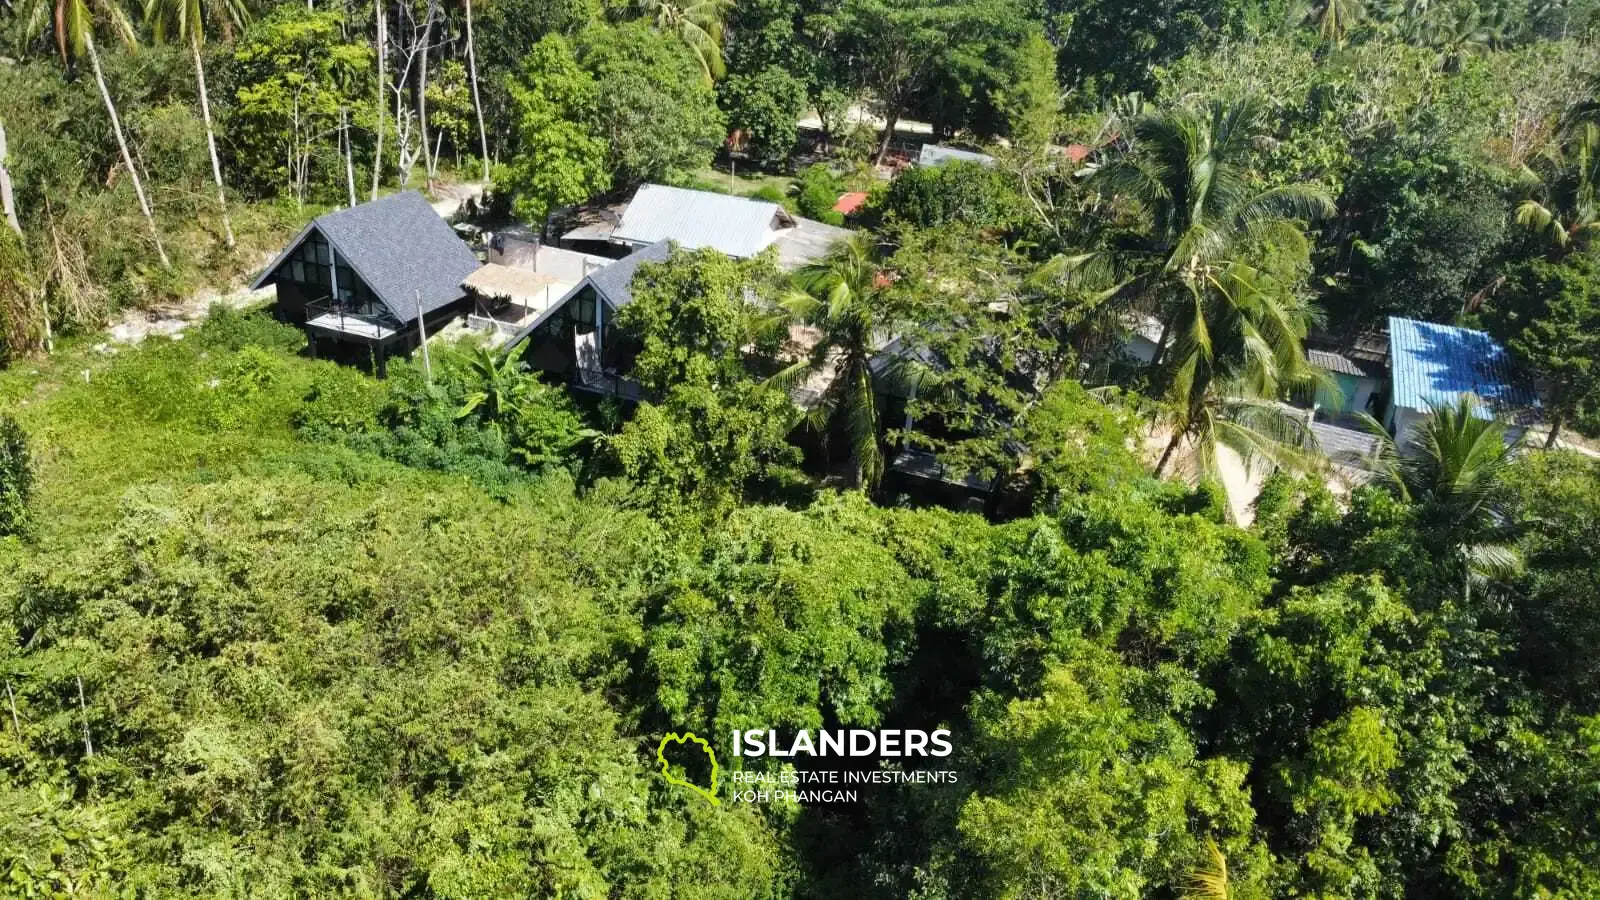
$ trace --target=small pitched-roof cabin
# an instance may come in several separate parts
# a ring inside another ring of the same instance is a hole
[[[473,252],[418,193],[404,192],[317,217],[267,268],[251,287],[277,286],[276,315],[306,328],[313,353],[322,345],[355,345],[369,352],[382,372],[387,355],[409,352],[418,342],[418,321],[430,333],[464,311],[466,295],[461,283],[481,265]]]
[[[1524,425],[1536,416],[1537,399],[1515,380],[1511,356],[1498,342],[1482,331],[1393,317],[1388,320],[1392,394],[1386,425],[1402,446],[1435,406],[1454,404],[1464,394],[1473,394],[1485,404],[1478,413],[1512,422],[1511,434],[1520,434]]]
[[[626,369],[636,348],[613,324],[617,311],[633,301],[631,285],[639,268],[646,263],[667,261],[671,254],[671,243],[663,241],[639,248],[626,257],[588,274],[561,298],[549,306],[507,342],[508,349],[526,340],[530,343],[522,358],[535,369],[568,376],[577,387],[624,395],[636,400],[636,390],[617,376]]]
[[[612,245],[636,249],[669,240],[686,249],[712,248],[737,259],[753,257],[770,247],[776,247],[779,269],[792,270],[823,258],[836,243],[849,237],[849,229],[791,215],[780,204],[732,195],[645,183],[636,192],[614,227],[607,226],[599,233],[585,228],[563,235],[563,240],[589,240],[601,232]]]

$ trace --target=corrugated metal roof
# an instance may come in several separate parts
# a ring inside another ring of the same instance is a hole
[[[1510,355],[1486,333],[1470,329],[1441,325],[1391,316],[1389,320],[1390,355],[1393,404],[1426,413],[1433,405],[1453,404],[1462,394],[1473,393],[1497,412],[1533,405],[1534,400],[1528,392],[1512,383]]]
[[[611,236],[612,240],[641,245],[670,240],[688,249],[713,248],[731,256],[743,258],[756,255],[773,242],[782,228],[792,227],[794,221],[778,204],[729,195],[650,184],[639,187]]]
[[[993,157],[986,154],[933,144],[923,144],[920,150],[918,160],[920,166],[939,165],[946,162],[959,161],[978,163],[984,165],[992,165],[996,162]]]
[[[1341,354],[1331,351],[1307,349],[1307,359],[1311,366],[1333,373],[1355,376],[1366,376],[1366,372],[1353,362]]]
[[[313,230],[319,231],[399,321],[408,323],[417,317],[418,294],[425,314],[457,301],[464,295],[461,282],[481,265],[473,252],[420,194],[409,190],[318,217],[267,268],[252,287],[272,283],[279,267]]]

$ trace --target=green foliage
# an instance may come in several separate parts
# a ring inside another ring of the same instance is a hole
[[[964,848],[977,857],[976,891],[986,896],[1009,897],[1088,894],[1134,898],[1179,885],[1201,853],[1208,836],[1218,837],[1230,855],[1237,896],[1258,896],[1265,855],[1249,841],[1253,820],[1243,765],[1223,758],[1202,759],[1181,723],[1185,711],[1200,698],[1200,687],[1172,670],[1145,671],[1120,664],[1114,654],[1085,647],[1043,677],[1037,699],[980,702],[976,717],[984,775],[977,791],[963,804],[959,825]]]
[[[749,142],[752,154],[760,160],[776,163],[788,160],[795,145],[798,119],[805,108],[807,101],[804,82],[779,66],[769,66],[751,74],[734,73],[719,83],[717,89],[720,103],[727,112],[728,128],[742,133]]]
[[[8,362],[33,350],[43,344],[38,293],[31,262],[21,237],[8,228],[0,228],[0,362]]]
[[[838,198],[846,189],[845,182],[825,164],[815,163],[800,170],[797,174],[792,188],[797,209],[802,216],[835,224],[843,224],[843,217],[834,211]]]
[[[516,215],[540,223],[556,208],[582,202],[608,185],[604,143],[592,130],[598,97],[596,81],[580,68],[566,39],[551,34],[535,45],[523,61],[521,71],[509,88],[518,119],[518,154],[495,176],[497,185],[510,190]]]
[[[662,515],[683,515],[692,509],[715,514],[748,491],[763,486],[772,489],[791,479],[800,454],[786,439],[797,417],[786,395],[755,383],[744,370],[743,349],[753,330],[755,311],[746,304],[747,292],[759,289],[773,278],[770,259],[735,261],[713,250],[676,251],[666,263],[642,265],[633,283],[634,301],[618,313],[617,323],[637,338],[640,348],[632,371],[652,402],[643,403],[620,432],[606,441],[607,455],[617,467],[643,488],[647,501]]]
[[[685,180],[689,174],[707,165],[726,136],[725,119],[716,105],[714,92],[700,77],[698,65],[681,43],[639,21],[614,27],[595,25],[578,37],[578,60],[596,81],[595,131],[607,140],[606,164],[616,185],[636,185],[645,181],[673,183]]]
[[[803,513],[768,507],[740,509],[711,532],[693,568],[670,580],[649,598],[646,667],[656,685],[656,699],[665,722],[721,735],[733,729],[770,728],[789,729],[877,725],[894,688],[889,674],[908,652],[918,590],[880,541],[879,515],[862,498],[845,496],[826,499]]]
[[[1021,200],[1005,174],[998,169],[974,162],[954,161],[942,165],[912,168],[894,180],[878,202],[877,209],[884,217],[919,228],[933,228],[958,223],[982,229],[1003,229],[1017,220]]]
[[[0,415],[0,536],[22,534],[28,530],[34,477],[33,466],[26,435],[15,419],[8,415]]]
[[[251,27],[229,57],[224,77],[234,97],[223,120],[223,132],[239,172],[258,192],[290,196],[300,203],[309,198],[314,184],[326,188],[341,183],[344,170],[335,143],[341,111],[365,106],[373,95],[364,81],[372,69],[372,48],[346,40],[341,18],[336,12],[316,11],[289,4],[276,7],[272,14]]]
[[[1600,403],[1600,372],[1594,365],[1600,349],[1595,342],[1600,323],[1600,266],[1590,254],[1575,254],[1558,263],[1535,259],[1510,268],[1482,315],[1496,335],[1500,337],[1525,366],[1539,377],[1544,405],[1551,422],[1550,444],[1554,443],[1563,424],[1587,413]]]
[[[667,263],[641,265],[632,283],[633,302],[617,312],[616,324],[637,339],[640,349],[634,361],[633,376],[647,391],[659,396],[679,385],[709,384],[720,388],[744,379],[742,347],[751,334],[757,310],[746,299],[763,291],[776,275],[771,260],[764,256],[740,262],[711,249],[687,251],[676,248]]]
[[[1384,315],[1410,316],[1433,321],[1449,321],[1459,312],[1465,299],[1488,285],[1482,268],[1501,247],[1507,224],[1505,186],[1497,177],[1446,149],[1404,137],[1379,143],[1368,152],[1368,163],[1349,183],[1339,205],[1348,218],[1348,288],[1341,286],[1338,303],[1330,304],[1349,324],[1364,325]]]

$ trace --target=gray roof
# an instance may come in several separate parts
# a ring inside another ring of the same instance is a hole
[[[1450,405],[1462,394],[1473,393],[1497,413],[1529,408],[1535,401],[1530,393],[1514,383],[1510,355],[1485,332],[1395,317],[1389,319],[1393,402],[1396,406],[1426,412],[1434,405]]]
[[[618,309],[632,302],[631,283],[640,266],[649,262],[662,262],[670,258],[671,248],[670,242],[662,241],[634,251],[626,257],[588,275],[507,342],[508,347],[516,345],[544,323],[587,287],[592,286],[611,309]]]
[[[954,148],[936,144],[924,144],[920,149],[918,161],[919,166],[938,165],[946,162],[957,161],[970,162],[986,165],[993,165],[995,161],[994,157],[986,154]]]
[[[639,187],[611,236],[612,240],[633,244],[650,244],[670,240],[688,249],[711,247],[733,257],[751,257],[761,252],[777,238],[781,230],[794,226],[793,218],[778,204],[730,195],[650,184]]]
[[[666,241],[660,241],[636,250],[624,258],[590,274],[586,279],[607,302],[610,307],[617,309],[632,302],[631,283],[639,267],[646,262],[665,262],[671,256],[671,245]],[[581,282],[572,293],[582,286]]]
[[[278,269],[313,230],[319,231],[400,322],[415,321],[418,295],[425,314],[457,301],[464,295],[461,282],[481,265],[473,252],[418,192],[407,191],[317,217],[267,268],[252,287],[257,288],[275,281]]]
[[[1333,373],[1354,376],[1366,376],[1366,372],[1354,362],[1337,352],[1323,350],[1307,349],[1307,360],[1311,366]]]
[[[774,242],[778,249],[778,264],[781,270],[791,271],[819,260],[826,256],[837,243],[848,238],[853,233],[848,229],[808,219],[795,217],[795,227],[782,231]]]

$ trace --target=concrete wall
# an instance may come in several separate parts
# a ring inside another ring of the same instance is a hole
[[[1379,385],[1378,380],[1370,377],[1341,374],[1333,374],[1332,377],[1337,387],[1338,396],[1331,396],[1328,389],[1319,386],[1316,396],[1316,402],[1322,408],[1344,414],[1354,414],[1368,411],[1367,406]]]

